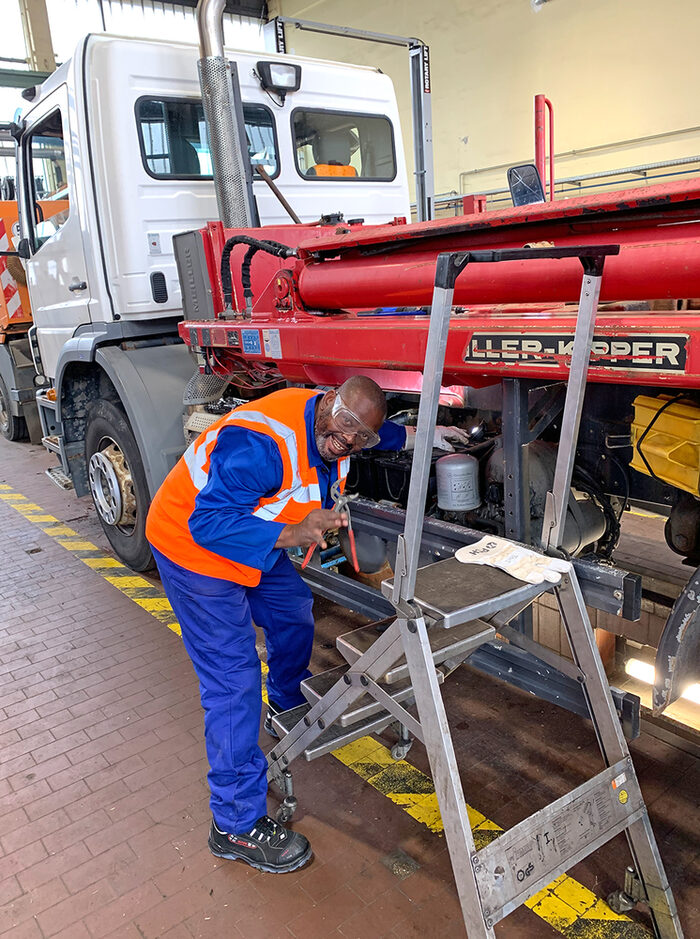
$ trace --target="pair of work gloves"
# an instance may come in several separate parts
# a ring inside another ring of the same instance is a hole
[[[541,554],[517,544],[495,536],[485,536],[474,544],[462,547],[456,551],[455,556],[458,562],[496,567],[516,578],[535,585],[545,582],[559,584],[562,575],[571,571],[571,562]]]
[[[469,443],[469,435],[463,430],[455,426],[445,426],[439,425],[434,428],[433,443],[433,447],[450,452],[454,452],[454,447],[450,440],[465,444]],[[413,450],[415,446],[416,430],[416,426],[406,425],[406,441],[404,445],[404,450]]]

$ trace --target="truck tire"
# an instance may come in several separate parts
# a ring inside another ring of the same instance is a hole
[[[109,541],[120,560],[135,571],[145,571],[155,566],[150,546],[145,536],[145,524],[150,498],[141,457],[130,425],[123,411],[109,400],[100,400],[91,407],[88,419],[85,441],[85,452],[90,489],[98,516]]]
[[[27,436],[27,430],[26,423],[23,417],[12,415],[10,399],[6,383],[0,375],[0,432],[2,436],[11,441],[17,441],[23,439]]]

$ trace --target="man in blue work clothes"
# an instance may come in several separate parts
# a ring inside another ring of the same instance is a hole
[[[407,429],[386,421],[385,393],[371,379],[356,375],[338,389],[325,392],[290,387],[237,408],[218,420],[191,445],[163,483],[152,504],[146,530],[167,595],[180,624],[184,643],[198,676],[204,712],[212,815],[209,848],[218,857],[238,859],[267,872],[287,872],[302,866],[312,855],[306,837],[285,828],[266,815],[266,759],[258,743],[261,708],[261,668],[255,645],[254,622],[264,630],[269,670],[267,685],[271,711],[284,711],[305,702],[299,684],[307,676],[314,630],[311,593],[294,568],[284,549],[318,543],[325,548],[324,532],[347,525],[347,516],[332,511],[331,486],[337,481],[343,490],[351,453],[380,444],[383,449],[402,449],[407,443]],[[465,437],[457,428],[436,428],[435,445],[450,448],[445,436]]]

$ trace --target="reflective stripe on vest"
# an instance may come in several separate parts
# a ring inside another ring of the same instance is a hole
[[[146,534],[150,543],[170,560],[188,570],[208,576],[232,581],[245,586],[256,586],[260,581],[261,571],[212,552],[195,542],[189,530],[189,520],[194,510],[197,496],[206,486],[210,477],[210,459],[217,444],[218,433],[232,424],[270,438],[279,452],[283,471],[278,490],[268,497],[261,496],[252,512],[261,519],[289,525],[299,524],[313,509],[322,507],[318,471],[308,461],[308,430],[305,420],[305,404],[317,394],[304,389],[285,389],[274,393],[259,401],[245,405],[219,419],[193,442],[171,471],[154,498],[146,523]],[[342,491],[350,462],[347,457],[336,463]]]
[[[298,472],[298,454],[296,436],[293,430],[286,425],[260,412],[247,410],[239,413],[233,411],[223,425],[216,429],[205,433],[192,443],[183,456],[194,486],[198,492],[204,488],[208,480],[207,464],[209,459],[207,448],[210,443],[215,440],[224,426],[233,424],[240,425],[257,425],[264,432],[263,428],[267,428],[283,439],[287,449],[292,476],[291,485],[276,494],[273,502],[260,505],[252,514],[267,520],[276,520],[292,498],[297,503],[321,502],[321,495],[318,483],[303,485]],[[350,460],[346,459],[344,468],[343,475],[347,475]]]

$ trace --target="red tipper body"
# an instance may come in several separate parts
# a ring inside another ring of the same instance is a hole
[[[368,373],[388,390],[420,391],[429,317],[419,310],[431,302],[438,253],[524,246],[545,243],[558,247],[619,243],[621,253],[606,260],[589,377],[591,381],[691,388],[700,387],[700,319],[690,312],[635,310],[635,302],[700,297],[700,179],[694,178],[657,186],[485,212],[417,224],[298,226],[245,230],[245,234],[278,241],[297,248],[298,257],[283,261],[258,252],[252,264],[253,316],[244,320],[240,268],[246,247],[235,247],[231,257],[236,308],[224,317],[219,264],[224,243],[234,232],[212,222],[200,232],[213,289],[215,320],[181,323],[180,334],[191,345],[216,351],[216,369],[224,371],[241,361],[274,363],[287,381],[335,385],[351,374]],[[444,385],[486,385],[506,377],[565,378],[568,372],[582,272],[578,259],[514,261],[468,266],[457,280],[444,374]]]

